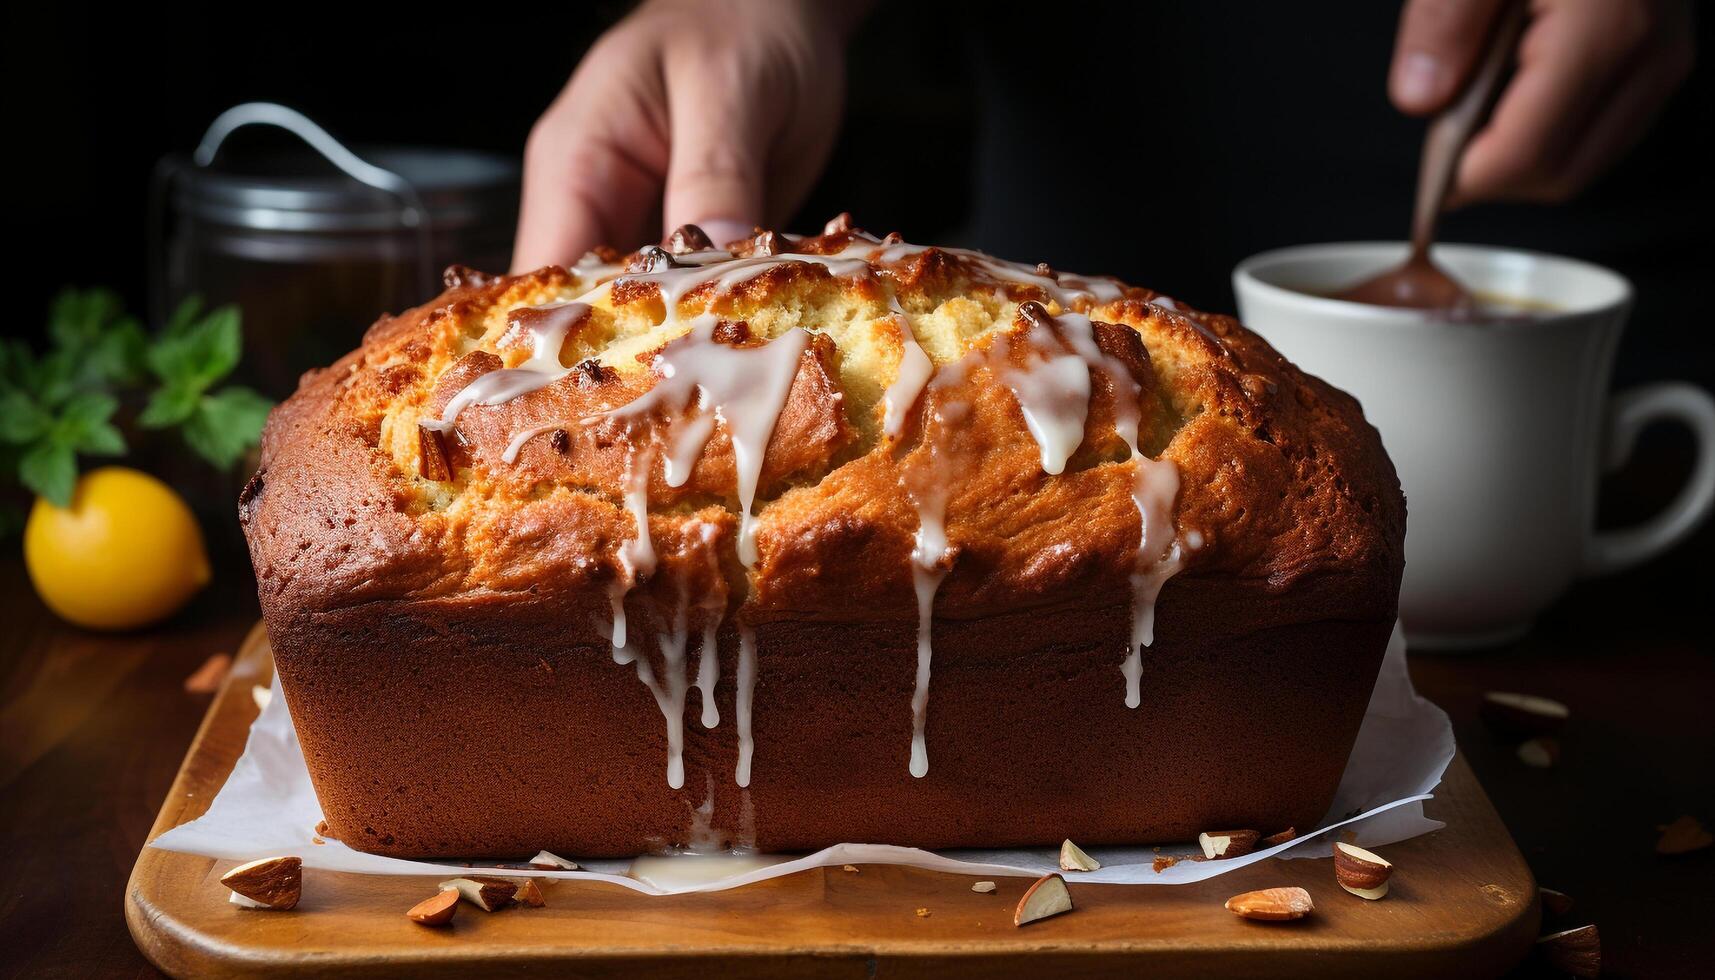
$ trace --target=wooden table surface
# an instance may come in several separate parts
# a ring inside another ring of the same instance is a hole
[[[1451,714],[1464,752],[1542,883],[1574,896],[1573,922],[1599,924],[1609,976],[1708,976],[1715,967],[1709,924],[1715,849],[1671,860],[1654,854],[1655,826],[1688,812],[1715,826],[1715,651],[1711,639],[1715,535],[1707,528],[1668,559],[1637,572],[1579,586],[1547,614],[1527,638],[1504,649],[1460,656],[1414,658],[1412,671],[1421,690]],[[258,613],[241,560],[225,559],[219,581],[174,620],[152,631],[117,637],[87,633],[58,622],[36,599],[14,550],[0,565],[0,866],[0,976],[157,976],[131,943],[121,911],[126,879],[210,698],[185,692],[183,681],[213,652],[234,652]],[[1481,692],[1495,689],[1538,693],[1565,701],[1573,710],[1558,768],[1529,770],[1486,734],[1475,714]]]

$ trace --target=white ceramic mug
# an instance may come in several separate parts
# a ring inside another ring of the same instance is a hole
[[[1632,287],[1620,274],[1578,260],[1488,246],[1442,245],[1434,249],[1435,259],[1475,292],[1546,305],[1553,311],[1515,322],[1451,323],[1414,311],[1360,305],[1325,297],[1405,259],[1405,244],[1349,243],[1301,246],[1263,253],[1241,262],[1233,274],[1241,320],[1298,365],[1356,396],[1396,465],[1407,498],[1408,524],[1401,617],[1409,639],[1418,647],[1471,647],[1500,642],[1526,631],[1535,616],[1577,578],[1631,567],[1657,555],[1693,531],[1715,503],[1715,399],[1684,382],[1658,382],[1609,396],[1612,360],[1631,305]],[[1600,472],[1623,464],[1643,427],[1665,419],[1682,422],[1697,436],[1696,463],[1687,485],[1661,514],[1637,527],[1599,532],[1594,529],[1596,485]]]

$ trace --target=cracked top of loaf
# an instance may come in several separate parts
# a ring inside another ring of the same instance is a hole
[[[1116,420],[1135,419],[1137,453],[1177,468],[1172,524],[1180,565],[1159,602],[1202,588],[1245,589],[1273,603],[1273,620],[1392,618],[1401,566],[1405,507],[1393,468],[1354,399],[1299,370],[1231,318],[1197,312],[1149,290],[868,235],[837,219],[820,237],[763,233],[719,251],[676,235],[671,249],[595,253],[580,264],[503,277],[449,269],[446,290],[428,304],[376,322],[353,353],[308,375],[268,421],[258,471],[239,501],[266,611],[301,615],[381,601],[487,603],[612,595],[616,587],[738,616],[741,621],[906,619],[916,615],[913,578],[925,493],[939,494],[946,536],[935,615],[956,617],[1127,591],[1141,557],[1137,459]],[[620,412],[672,370],[667,345],[701,325],[709,342],[755,352],[793,336],[797,356],[754,481],[754,561],[740,559],[741,459],[727,412],[700,394],[665,413]],[[1057,474],[1022,408],[1019,377],[1072,345],[1065,317],[1086,314],[1094,343],[1082,439]],[[521,394],[452,406],[455,396],[497,369],[542,370],[541,325],[552,316],[564,332],[556,361]],[[706,442],[669,477],[675,433],[700,406],[712,425]],[[1339,583],[1302,610],[1289,601],[1305,580]],[[932,381],[908,385],[913,345],[927,355]],[[643,509],[654,560],[640,568],[634,553]]]

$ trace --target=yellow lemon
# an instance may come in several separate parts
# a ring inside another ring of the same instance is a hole
[[[124,630],[147,625],[171,615],[209,581],[211,572],[201,531],[189,507],[169,486],[148,474],[124,467],[105,467],[88,472],[79,480],[69,509],[36,499],[23,534],[26,565],[37,593],[54,612],[70,622],[93,629]]]

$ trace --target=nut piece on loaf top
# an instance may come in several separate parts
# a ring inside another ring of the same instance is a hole
[[[266,612],[299,616],[381,600],[495,602],[601,596],[619,585],[667,602],[720,605],[743,621],[914,619],[913,553],[923,493],[944,493],[946,540],[935,615],[960,618],[1108,593],[1123,602],[1139,563],[1140,519],[1132,494],[1138,468],[1115,420],[1135,413],[1141,454],[1175,464],[1179,479],[1173,514],[1182,562],[1160,601],[1201,588],[1246,589],[1257,597],[1255,623],[1207,624],[1218,630],[1321,619],[1392,619],[1402,561],[1404,503],[1393,468],[1353,398],[1302,372],[1231,318],[1194,311],[1147,289],[1002,262],[976,253],[879,240],[836,218],[823,235],[800,238],[767,232],[728,246],[732,257],[684,244],[688,235],[624,256],[602,249],[572,267],[493,277],[454,267],[433,302],[375,323],[359,348],[328,368],[310,372],[267,422],[259,469],[239,501]],[[661,417],[591,418],[629,403],[659,382],[657,354],[700,322],[726,347],[758,348],[801,328],[808,333],[761,463],[755,491],[755,562],[739,560],[739,465],[727,420],[719,421],[688,472],[666,479],[670,421]],[[1130,375],[1129,383],[1092,368],[1084,438],[1054,476],[1007,379],[1066,313],[1087,314],[1103,363]],[[467,404],[437,433],[449,401],[476,378],[530,361],[532,308],[581,299],[590,308],[565,315],[557,380],[493,405]],[[928,387],[896,386],[897,424],[887,426],[887,397],[917,343],[935,366]],[[653,567],[638,567],[631,503],[646,500]],[[1317,578],[1313,601],[1294,602],[1294,584]]]

